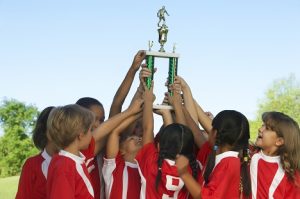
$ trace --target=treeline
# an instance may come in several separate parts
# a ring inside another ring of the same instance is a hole
[[[33,105],[27,105],[24,103],[14,99],[5,99],[1,101],[0,110],[0,124],[4,133],[0,138],[0,177],[19,175],[23,164],[26,159],[31,156],[38,153],[38,150],[35,148],[31,138],[32,136],[32,130],[35,124],[39,112],[37,107]],[[278,111],[283,112],[296,120],[300,124],[300,85],[297,81],[295,75],[290,75],[290,77],[283,79],[275,80],[270,88],[266,91],[263,99],[259,101],[255,120],[250,121],[251,135],[252,140],[256,139],[257,131],[261,124],[261,114],[266,111]]]

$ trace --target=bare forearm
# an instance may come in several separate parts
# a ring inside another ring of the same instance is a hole
[[[198,148],[202,148],[201,147],[205,142],[207,139],[202,132],[199,127],[192,118],[189,112],[184,108],[183,109],[183,110],[186,120],[187,125],[191,130],[194,136],[194,140]]]
[[[200,184],[196,181],[190,173],[185,173],[180,176],[181,178],[184,182],[185,186],[191,195],[194,199],[201,199],[201,188]]]
[[[212,127],[212,119],[207,116],[199,104],[194,100],[195,102],[196,108],[197,110],[198,120],[201,125],[205,130],[208,134],[211,131]]]
[[[180,103],[175,103],[174,106],[175,116],[175,120],[176,122],[181,124],[186,125],[185,117],[182,109],[182,104]]]
[[[154,122],[153,118],[152,107],[152,101],[148,100],[146,100],[144,104],[143,115],[143,145],[147,144],[153,141],[154,140],[153,129]]]
[[[198,122],[198,117],[195,104],[194,101],[191,91],[192,90],[188,87],[186,87],[181,91],[183,92],[184,104],[184,105],[192,118],[195,122]]]
[[[98,128],[94,130],[93,136],[95,140],[95,154],[96,154],[102,149],[104,145],[102,141],[106,139],[107,135],[119,124],[125,119],[134,113],[129,112],[131,111],[126,110],[125,111],[118,114],[110,118],[101,124]]]
[[[122,106],[128,94],[134,79],[135,75],[137,71],[135,70],[131,67],[127,73],[123,81],[117,91],[115,95],[111,106],[110,111],[109,117],[111,117],[120,112],[121,112],[122,108]]]

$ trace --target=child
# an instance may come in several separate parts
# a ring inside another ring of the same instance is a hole
[[[76,103],[80,104],[93,112],[96,118],[100,118],[97,122],[96,119],[93,123],[92,140],[87,149],[82,151],[82,152],[86,158],[85,162],[88,168],[89,173],[91,174],[92,182],[93,187],[96,193],[95,198],[104,198],[104,187],[100,183],[99,179],[101,175],[99,176],[98,172],[96,163],[95,158],[104,147],[106,145],[106,141],[107,137],[115,127],[125,119],[135,113],[131,106],[126,110],[113,116],[100,124],[100,120],[104,120],[104,111],[99,104],[99,101],[93,98],[82,98]],[[101,162],[98,166],[102,166]]]
[[[186,158],[180,155],[177,157],[176,164],[179,173],[187,188],[193,197],[194,198],[227,198],[236,199],[244,196],[249,197],[251,189],[250,186],[250,178],[247,171],[248,159],[247,157],[249,133],[249,125],[248,121],[244,115],[234,110],[226,110],[221,112],[212,120],[212,133],[216,134],[214,150],[210,153],[208,162],[207,162],[204,174],[204,185],[202,186],[192,178],[187,169],[188,162]],[[239,157],[243,157],[241,161]]]
[[[106,149],[106,157],[104,160],[103,171],[102,169],[105,182],[105,187],[106,199],[120,199],[124,198],[137,199],[139,198],[140,192],[141,183],[139,174],[136,163],[134,160],[137,153],[141,147],[141,137],[140,137],[129,132],[124,132],[125,129],[133,122],[139,118],[142,114],[138,114],[127,118],[117,127],[113,130],[108,139]],[[133,106],[141,110],[142,99],[138,99],[133,102]]]
[[[103,160],[103,153],[104,153],[102,149],[103,147],[106,143],[106,139],[100,139],[99,141],[95,143],[95,151],[101,151],[85,161],[89,164],[86,165],[91,178],[91,182],[94,190],[94,198],[97,199],[104,199],[104,182],[101,170],[102,170]],[[101,102],[94,98],[88,97],[84,97],[79,99],[79,100],[75,103],[83,107],[88,109],[93,112],[95,116],[95,120],[93,124],[93,129],[97,128],[104,122],[105,118],[105,113],[104,108]]]
[[[300,132],[298,124],[291,118],[289,116],[279,112],[265,112],[262,116],[263,125],[259,130],[256,145],[261,149],[258,153],[254,154],[251,160],[250,168],[252,191],[253,198],[274,198],[278,199],[289,198],[300,198],[299,178],[300,162]]]
[[[28,158],[24,163],[19,181],[18,190],[16,195],[16,199],[29,199],[27,198],[36,199],[44,199],[46,196],[46,183],[49,163],[50,163],[52,155],[57,152],[57,150],[52,142],[48,140],[46,135],[47,125],[47,121],[50,111],[55,107],[51,106],[44,109],[40,114],[37,120],[36,125],[33,131],[33,141],[35,145],[38,149],[42,151],[42,152],[35,156]]]
[[[94,198],[94,192],[91,184],[90,179],[85,162],[85,156],[79,151],[87,149],[91,143],[92,135],[91,131],[94,120],[94,115],[90,111],[75,104],[54,108],[50,113],[47,124],[49,138],[60,150],[58,154],[53,156],[49,168],[47,183],[47,199],[66,198],[70,198],[85,199]]]
[[[150,90],[144,85],[145,90],[144,97],[143,122],[143,146],[136,157],[141,178],[142,184],[140,198],[188,198],[188,193],[184,187],[184,183],[178,175],[175,165],[175,161],[176,154],[183,154],[189,157],[190,161],[190,172],[197,177],[198,165],[193,154],[194,148],[194,140],[192,132],[185,126],[178,123],[174,123],[164,127],[160,133],[158,146],[154,145],[153,122],[152,106],[153,100],[153,81]],[[177,122],[181,120],[181,117],[177,117],[180,112],[182,115],[181,104],[181,96],[176,92],[174,92],[174,96],[169,98],[169,102],[174,106]]]

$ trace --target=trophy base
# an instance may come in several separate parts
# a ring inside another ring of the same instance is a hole
[[[173,110],[174,108],[173,107],[169,105],[159,104],[153,104],[153,109],[164,109]]]

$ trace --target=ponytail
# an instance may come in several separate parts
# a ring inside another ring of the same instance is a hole
[[[246,149],[243,149],[241,163],[240,178],[241,176],[240,189],[241,195],[245,195],[248,198],[250,196],[251,192],[251,186],[250,175],[248,170],[248,166],[250,162],[249,154],[248,152],[248,148],[244,148]]]
[[[210,154],[208,158],[208,161],[205,169],[204,176],[205,184],[208,184],[209,182],[209,177],[215,165],[216,153],[216,152],[218,148],[215,144],[214,149]]]
[[[158,171],[156,176],[155,185],[156,191],[158,191],[158,187],[161,180],[162,171],[161,170],[162,164],[165,156],[163,152],[161,151],[159,154],[158,160],[157,161]]]

